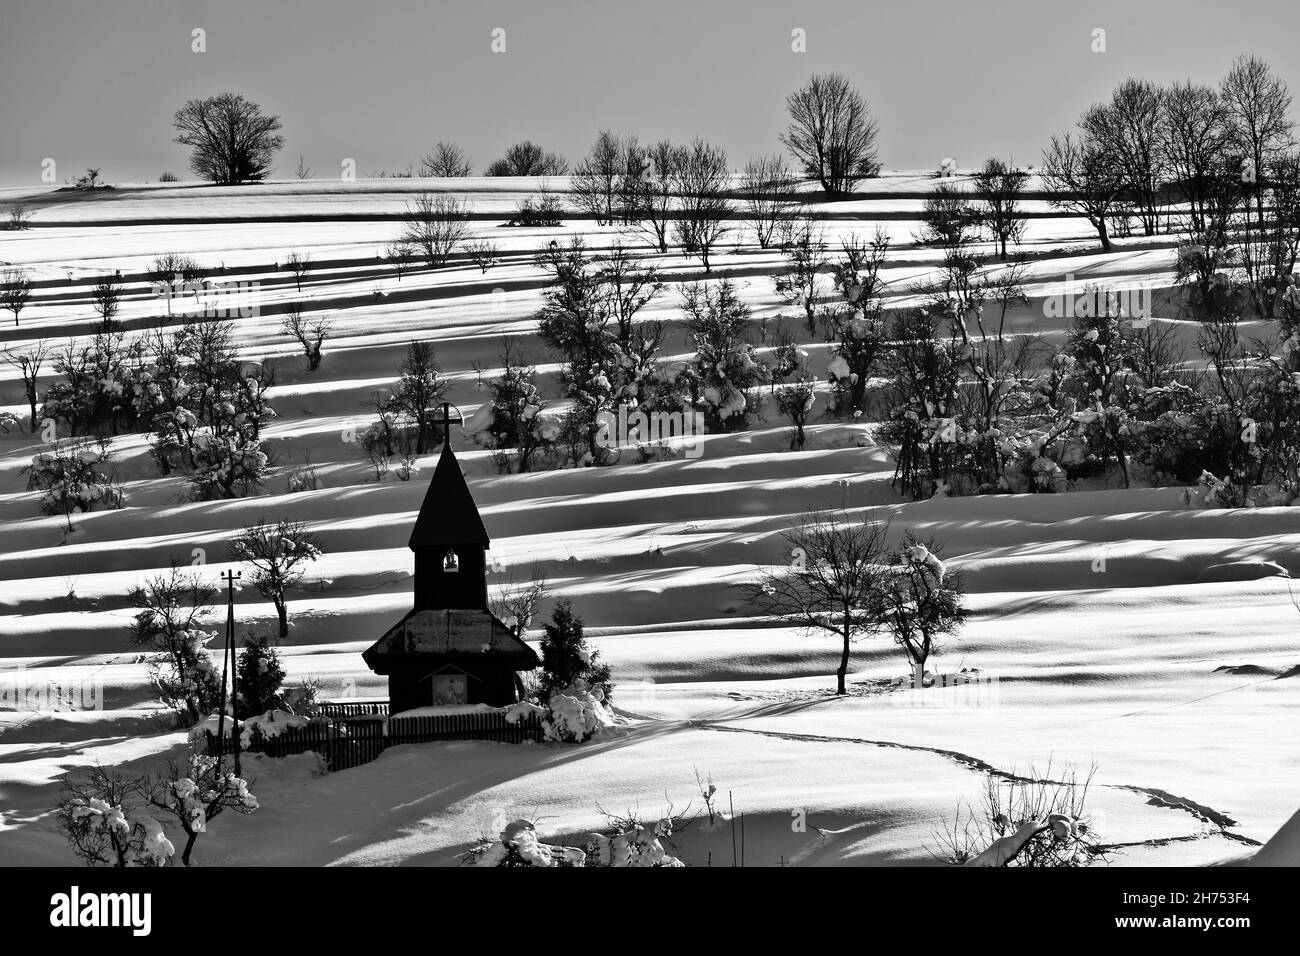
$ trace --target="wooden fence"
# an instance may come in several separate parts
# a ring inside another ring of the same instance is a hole
[[[372,715],[387,716],[390,710],[389,701],[385,700],[345,700],[325,701],[320,703],[320,711],[323,716],[337,718]]]
[[[375,760],[388,746],[444,740],[480,739],[511,743],[542,740],[545,736],[541,721],[535,714],[522,715],[515,723],[508,722],[501,711],[477,713],[383,719],[376,717],[355,716],[349,719],[314,722],[303,727],[289,728],[272,737],[265,737],[255,727],[244,750],[277,758],[313,751],[320,753],[331,770],[342,770]],[[216,734],[206,731],[209,755],[219,756],[223,749]],[[228,738],[224,748],[227,753],[233,748]]]

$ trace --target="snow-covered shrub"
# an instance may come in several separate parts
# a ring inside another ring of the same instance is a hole
[[[239,722],[242,747],[248,748],[252,745],[255,735],[262,740],[274,739],[286,731],[308,726],[312,721],[308,717],[294,714],[279,708],[271,708],[262,713],[254,714]]]
[[[864,243],[853,237],[842,243],[843,255],[831,265],[840,302],[822,312],[833,347],[828,373],[833,389],[835,412],[844,417],[866,413],[866,390],[884,343],[885,325],[882,294],[883,284],[878,274],[888,253],[889,237],[882,229],[878,228],[870,242]]]
[[[304,464],[291,468],[286,477],[287,493],[294,493],[318,490],[322,484],[318,469],[308,460]]]
[[[585,866],[608,867],[680,867],[685,864],[665,850],[662,841],[672,836],[674,820],[666,818],[653,824],[636,826],[623,831],[616,829],[610,833],[591,833],[584,847],[551,845],[541,841],[531,820],[517,820],[508,824],[495,839],[487,839],[469,851],[463,858],[464,865],[483,867],[574,867]]]
[[[958,632],[966,617],[962,604],[963,584],[960,574],[948,568],[939,555],[934,542],[922,540],[909,531],[892,556],[889,573],[883,578],[879,604],[882,626],[903,649],[913,672],[913,686],[918,689],[924,686],[924,670],[927,660],[938,649],[939,640]]]
[[[244,496],[262,484],[269,470],[267,456],[261,445],[262,428],[276,415],[265,396],[274,379],[267,365],[243,365],[237,357],[231,320],[223,317],[201,318],[181,328],[172,338],[160,329],[151,344],[154,360],[138,375],[133,402],[140,419],[153,432],[152,455],[165,475],[182,471],[189,480],[189,496],[197,501]]]
[[[399,480],[408,480],[415,471],[414,461],[442,443],[444,436],[439,417],[447,386],[431,343],[418,341],[410,343],[399,372],[399,378],[391,390],[377,391],[363,404],[374,409],[378,416],[359,438],[359,443],[375,470],[376,480],[381,480],[392,471]],[[399,463],[392,469],[394,459]]]
[[[683,290],[683,307],[688,319],[688,329],[695,347],[695,354],[685,374],[696,402],[703,406],[706,428],[710,431],[732,431],[745,428],[757,410],[752,390],[768,378],[767,368],[756,360],[753,345],[750,339],[754,324],[748,306],[740,299],[734,284],[724,279],[715,284],[691,284]]]
[[[552,432],[546,428],[546,422],[540,415],[546,403],[536,386],[536,368],[523,360],[513,339],[506,337],[501,342],[502,373],[490,385],[492,395],[484,431],[490,438],[493,447],[499,450],[512,449],[516,471],[527,472],[535,463],[535,457],[545,457],[553,441]],[[504,460],[505,470],[509,469],[509,460]]]
[[[160,823],[148,811],[148,783],[144,778],[127,776],[107,770],[97,764],[85,770],[71,772],[65,777],[56,813],[58,826],[76,856],[88,865],[127,866],[165,866],[175,852]]]
[[[563,225],[563,205],[555,194],[543,189],[537,195],[529,196],[520,202],[514,213],[506,222],[507,227],[558,227]]]
[[[1116,468],[1125,487],[1129,484],[1128,458],[1134,447],[1133,432],[1130,426],[1130,410],[1136,384],[1126,370],[1133,351],[1133,339],[1121,323],[1122,315],[1116,310],[1103,310],[1101,314],[1077,316],[1064,350],[1071,360],[1063,394],[1074,399],[1074,410],[1071,416],[1075,432],[1088,450],[1084,460],[1071,476],[1102,475]]]
[[[816,329],[816,311],[821,285],[821,276],[828,266],[827,250],[822,232],[810,223],[805,223],[801,228],[787,230],[781,241],[781,250],[784,261],[782,269],[774,278],[775,291],[789,303],[800,306],[804,311],[807,329],[810,334]]]
[[[599,833],[592,833],[587,848],[588,866],[633,867],[647,868],[654,867],[684,867],[684,862],[668,853],[662,842],[672,836],[674,821],[667,817],[652,824],[636,826],[610,835]]]
[[[195,575],[174,566],[168,571],[153,576],[128,591],[128,600],[137,611],[128,640],[131,646],[151,652],[154,656],[149,665],[151,678],[160,699],[175,711],[185,724],[192,725],[213,711],[221,698],[219,673],[206,646],[216,636],[216,632],[202,629],[201,620],[211,609],[214,590]]]
[[[109,439],[94,441],[82,440],[54,441],[47,451],[38,453],[26,469],[28,489],[42,491],[40,509],[43,514],[63,516],[71,529],[70,516],[74,514],[122,508],[124,498],[121,484],[115,478]]]
[[[186,711],[201,713],[220,698],[220,672],[213,660],[207,644],[217,638],[217,631],[177,630],[170,639],[174,642],[174,654],[161,654],[149,663],[148,667],[152,683],[159,699],[168,706],[174,709],[183,720],[187,717]],[[137,615],[137,628],[141,626]]]
[[[169,812],[187,837],[181,860],[187,866],[191,865],[193,848],[200,834],[206,832],[209,823],[227,809],[246,815],[254,812],[260,807],[257,798],[250,792],[246,781],[225,769],[224,759],[205,755],[192,747],[183,763],[170,763],[167,772],[153,781],[150,801],[154,806]]]
[[[1247,507],[1272,499],[1288,499],[1300,494],[1300,335],[1283,321],[1269,340],[1243,342],[1241,287],[1231,279],[1214,288],[1202,302],[1208,313],[1202,318],[1198,343],[1209,368],[1201,383],[1205,398],[1193,419],[1204,457],[1187,461],[1218,477],[1213,496],[1227,507]],[[1187,467],[1183,478],[1189,478],[1194,467]]]
[[[891,385],[891,405],[886,419],[879,428],[879,438],[897,448],[894,483],[916,498],[930,497],[937,483],[948,479],[966,433],[956,422],[958,385],[960,380],[959,351],[955,344],[939,339],[935,318],[923,311],[913,310],[899,314],[890,335],[898,344],[888,355],[887,370]]]
[[[545,739],[563,743],[581,743],[594,737],[615,723],[606,698],[600,687],[587,685],[580,680],[565,690],[552,692],[546,702],[547,712],[542,721]]]
[[[1051,450],[1043,447],[1047,436],[1039,432],[1009,436],[1002,444],[1002,452],[1006,463],[999,485],[1000,490],[1018,494],[1030,492],[1049,493],[1062,493],[1068,490],[1068,481],[1065,471],[1051,456]]]
[[[222,432],[206,427],[195,430],[191,449],[192,467],[188,477],[190,499],[197,501],[204,501],[243,497],[262,485],[269,471],[269,460],[259,440],[248,440],[246,434],[234,429]]]
[[[481,867],[567,867],[584,866],[586,854],[582,848],[557,846],[544,843],[538,838],[534,823],[526,820],[517,820],[508,824],[496,839],[486,840],[470,850],[462,860],[465,865]]]
[[[1054,780],[1050,764],[1040,775],[1031,767],[1027,773],[1009,781],[990,776],[979,805],[960,805],[951,821],[947,821],[935,835],[938,858],[953,865],[1028,867],[1085,867],[1106,859],[1086,801],[1094,770],[1081,780],[1072,769]]]
[[[802,450],[806,443],[805,426],[815,404],[816,396],[814,384],[811,378],[802,378],[792,384],[784,386],[777,392],[777,404],[780,411],[791,419],[794,429],[790,446],[792,450]]]
[[[539,681],[543,701],[557,692],[566,692],[574,688],[590,689],[600,701],[608,702],[612,697],[613,685],[610,679],[610,666],[600,661],[600,653],[589,646],[584,634],[582,621],[574,612],[568,599],[560,599],[554,608],[551,622],[546,624],[540,646],[542,665]]]
[[[89,344],[79,344],[73,339],[55,356],[54,370],[60,377],[51,383],[46,390],[40,418],[56,421],[60,433],[74,437],[89,435],[114,435],[140,428],[140,416],[133,400],[143,372],[144,339],[128,340],[121,331],[105,331],[96,335]]]
[[[610,298],[605,294],[595,255],[588,254],[580,237],[576,237],[565,247],[554,243],[536,260],[551,276],[554,284],[544,292],[544,304],[538,314],[539,332],[542,340],[563,359],[559,380],[572,405],[565,415],[564,428],[572,433],[562,440],[575,464],[604,462],[604,450],[599,447],[596,439],[601,413],[610,409],[614,401],[612,337],[610,331],[612,319]]]
[[[389,405],[387,397],[381,398],[377,397],[374,401],[380,416],[368,425],[366,429],[358,438],[358,442],[375,471],[375,481],[381,481],[389,473],[394,457],[401,453],[403,460],[414,457],[414,432],[399,421],[397,411]]]
[[[618,242],[605,254],[590,254],[579,236],[565,246],[553,243],[535,260],[553,279],[538,315],[540,337],[563,360],[559,379],[571,406],[561,425],[560,446],[556,451],[575,464],[607,464],[615,458],[599,439],[603,419],[625,407],[631,412],[651,410],[664,400],[661,393],[674,385],[657,358],[664,331],[659,323],[637,321],[638,313],[663,289],[656,270],[642,266]]]
[[[247,635],[243,642],[243,646],[238,658],[236,671],[239,700],[237,715],[241,719],[273,710],[284,703],[282,689],[285,673],[272,639],[266,635]]]

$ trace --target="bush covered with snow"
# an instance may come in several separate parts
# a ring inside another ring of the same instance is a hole
[[[1029,772],[1011,781],[990,777],[978,804],[964,804],[935,835],[938,856],[949,864],[992,867],[1078,868],[1106,861],[1087,801],[1092,773],[1082,778],[1068,768],[1057,777],[1049,765],[1043,773]]]
[[[143,426],[134,398],[144,375],[144,359],[146,344],[143,338],[128,339],[121,331],[101,331],[86,345],[73,340],[55,356],[54,369],[58,376],[46,389],[40,417],[57,423],[59,433],[76,437],[91,435],[112,435],[136,430]]]
[[[274,379],[267,365],[245,364],[238,359],[232,324],[228,318],[201,318],[181,328],[170,338],[160,332],[151,344],[152,360],[142,366],[132,387],[132,405],[140,420],[152,433],[152,455],[165,475],[180,471],[190,479],[189,496],[198,501],[244,496],[262,484],[270,467],[260,441],[263,428],[275,415],[266,394]]]
[[[138,866],[154,867],[167,865],[175,851],[162,826],[151,812],[149,781],[143,777],[132,777],[108,770],[97,764],[83,771],[73,771],[65,777],[56,813],[57,825],[75,855],[85,864],[117,867]]]
[[[274,739],[286,731],[306,727],[312,722],[309,717],[295,715],[283,709],[270,709],[263,713],[248,717],[241,724],[241,742],[244,747],[249,747],[256,733],[262,740]]]
[[[613,688],[610,667],[601,660],[599,651],[591,648],[585,636],[581,618],[576,615],[568,599],[560,599],[554,608],[551,621],[544,626],[544,633],[540,645],[542,668],[538,681],[541,699],[548,699],[558,692],[567,692],[574,689],[592,694],[600,701],[607,703],[612,699]]]
[[[684,374],[694,399],[703,408],[706,428],[710,431],[733,431],[745,428],[758,409],[754,389],[769,378],[768,368],[757,360],[751,339],[753,324],[749,308],[739,297],[737,289],[728,279],[714,284],[696,284],[687,286],[683,292],[683,307],[688,319],[688,327],[696,352]]]
[[[191,865],[193,849],[200,835],[206,832],[211,821],[228,809],[246,815],[254,813],[261,805],[249,789],[248,782],[229,769],[225,758],[211,757],[193,745],[183,762],[171,762],[166,773],[151,781],[149,799],[151,804],[170,813],[172,819],[187,837],[182,853],[182,862],[187,866]]]
[[[43,514],[63,516],[68,519],[74,514],[122,508],[124,497],[121,484],[115,477],[109,440],[74,440],[52,443],[47,451],[38,453],[27,468],[28,488],[41,491],[40,509]]]
[[[606,729],[615,725],[615,720],[599,687],[588,687],[580,682],[565,691],[558,691],[551,694],[547,701],[547,712],[542,722],[546,739],[566,743],[581,743],[596,736]]]
[[[577,867],[584,866],[607,867],[680,867],[685,864],[667,852],[661,842],[672,834],[673,821],[666,819],[654,824],[632,828],[625,832],[591,833],[585,846],[579,847],[548,844],[541,841],[531,820],[517,820],[507,825],[495,839],[485,840],[467,853],[463,859],[465,865],[484,867]]]
[[[491,399],[477,418],[473,431],[486,437],[488,444],[498,451],[498,471],[509,472],[512,462],[516,471],[527,472],[547,459],[558,430],[541,416],[546,403],[537,386],[535,366],[526,363],[513,339],[505,337],[501,344],[502,373],[490,383]],[[465,431],[472,431],[468,423]]]

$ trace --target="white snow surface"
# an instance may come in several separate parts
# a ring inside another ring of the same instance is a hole
[[[1300,508],[1189,509],[1179,487],[905,501],[888,486],[893,464],[867,425],[812,419],[806,451],[791,452],[787,426],[774,413],[747,431],[706,437],[700,459],[498,476],[486,451],[456,431],[457,451],[493,542],[492,559],[519,578],[535,561],[585,620],[593,645],[612,666],[623,734],[578,745],[450,742],[393,747],[370,764],[322,776],[314,759],[249,760],[261,807],[255,815],[222,814],[198,845],[200,860],[250,864],[444,864],[520,817],[536,821],[544,843],[571,846],[604,825],[598,807],[658,818],[667,800],[701,810],[697,772],[730,795],[746,821],[746,865],[926,864],[941,821],[979,795],[989,774],[1097,767],[1089,802],[1116,866],[1237,862],[1300,863],[1300,755],[1295,751],[1300,619],[1286,572],[1300,575]],[[126,647],[127,589],[174,561],[218,577],[232,536],[265,515],[308,522],[326,550],[289,602],[293,628],[281,655],[290,680],[319,677],[324,697],[383,696],[385,680],[368,672],[359,654],[412,605],[408,535],[436,458],[427,455],[412,481],[378,481],[349,435],[371,421],[360,402],[392,381],[408,340],[430,338],[451,384],[449,397],[475,425],[495,369],[500,335],[514,333],[529,352],[551,411],[561,410],[554,362],[535,334],[543,281],[532,254],[581,230],[594,248],[610,244],[618,230],[573,221],[555,229],[498,228],[535,180],[278,182],[255,188],[127,187],[67,202],[31,195],[34,229],[0,233],[0,258],[47,282],[17,328],[0,326],[0,349],[90,335],[90,280],[120,268],[129,277],[165,251],[189,253],[232,280],[258,281],[255,299],[265,306],[300,298],[334,322],[320,369],[311,373],[274,313],[236,319],[241,355],[275,362],[268,444],[281,463],[258,498],[180,504],[180,479],[158,475],[143,435],[114,442],[126,508],[74,516],[72,533],[39,512],[21,470],[42,447],[25,432],[0,436],[0,863],[72,864],[51,815],[63,773],[95,763],[141,773],[181,754],[186,734],[160,729],[145,659]],[[908,667],[884,638],[854,647],[850,696],[832,697],[835,644],[751,616],[734,588],[785,557],[780,534],[808,508],[834,508],[890,519],[892,531],[943,542],[943,564],[965,576],[972,618],[929,666],[938,674],[978,668],[981,682],[913,690],[890,686]],[[1042,315],[1042,296],[1062,290],[1067,274],[1122,287],[1170,282],[1176,237],[1120,241],[1104,255],[1081,220],[1058,215],[1029,220],[1031,302],[1007,320],[1059,343],[1063,325]],[[396,278],[375,259],[398,228],[391,215],[419,188],[457,192],[484,216],[472,230],[499,243],[503,261],[486,275],[465,261]],[[829,240],[883,224],[898,244],[909,242],[919,201],[889,195],[933,183],[920,173],[886,175],[837,209]],[[780,260],[750,240],[718,250],[713,277],[732,276],[759,320],[790,312],[769,281]],[[696,261],[646,254],[664,269],[669,288],[643,314],[668,323],[669,354],[685,357],[677,289],[704,276]],[[684,827],[669,851],[689,865],[731,861],[731,824]],[[900,248],[881,272],[897,303],[934,257]],[[237,595],[239,624],[274,628],[275,610],[248,587]],[[287,272],[264,272],[298,249],[318,263],[298,294]],[[136,281],[119,317],[138,326],[161,307]],[[0,363],[0,410],[26,414],[15,369]],[[311,456],[320,488],[287,493],[287,469]],[[829,367],[826,344],[805,341],[812,369]],[[1196,330],[1159,315],[1190,343]],[[225,608],[204,623],[219,632]]]

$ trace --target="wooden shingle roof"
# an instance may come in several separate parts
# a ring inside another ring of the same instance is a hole
[[[491,542],[459,465],[448,441],[444,443],[442,452],[422,504],[408,544],[411,549],[426,547],[438,548],[464,544],[487,546]]]
[[[526,643],[513,635],[509,629],[489,611],[468,609],[427,609],[410,611],[362,654],[366,663],[375,673],[386,674],[393,663],[418,659],[490,659],[517,670],[528,670],[541,665],[536,652]]]

